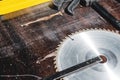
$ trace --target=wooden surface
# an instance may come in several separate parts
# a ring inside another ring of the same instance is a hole
[[[55,73],[54,62],[54,54],[56,54],[56,49],[60,43],[64,38],[72,33],[74,33],[77,31],[87,28],[98,28],[115,29],[101,17],[95,11],[89,7],[86,7],[82,8],[78,7],[75,11],[75,12],[74,16],[70,16],[64,13],[63,12],[61,16],[61,13],[57,13],[56,11],[52,10],[46,6],[47,7],[41,8],[35,8],[32,12],[18,17],[10,20],[2,21],[0,23],[0,75],[13,75],[18,74],[16,75],[25,74],[31,74],[36,75],[41,77],[45,77],[47,76]],[[102,5],[111,13],[118,19],[120,19],[120,3],[118,3],[112,0],[109,0],[109,4],[108,1],[99,3]],[[32,77],[17,77],[15,78],[0,78],[0,80],[38,80]]]

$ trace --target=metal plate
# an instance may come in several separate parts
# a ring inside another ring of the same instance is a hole
[[[79,32],[78,32],[72,35],[64,40],[63,41],[58,49],[56,59],[56,66],[58,71],[60,71],[70,67],[77,64],[85,61],[89,59],[99,55],[102,54],[106,56],[108,61],[106,63],[102,64],[98,64],[94,66],[80,72],[76,73],[73,74],[64,78],[64,80],[119,80],[120,72],[120,35],[116,32],[104,30],[85,30],[87,31]]]
[[[0,0],[0,15],[8,14],[9,13],[17,11],[23,9],[31,7],[36,5],[40,5],[39,4],[51,1],[52,0]],[[17,4],[16,5],[16,3],[17,3]]]

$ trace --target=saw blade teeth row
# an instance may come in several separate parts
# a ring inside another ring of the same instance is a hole
[[[57,54],[56,57],[54,59],[54,67],[57,73],[59,71],[57,65],[57,60],[56,62]]]
[[[56,49],[56,55],[54,59],[54,66],[56,70],[57,73],[59,70],[57,66],[58,66],[57,61],[58,54],[57,56],[58,50],[59,50],[61,45],[63,44],[66,39],[71,38],[72,38],[73,35],[83,32],[88,31],[98,30],[99,31],[107,31],[115,33],[120,34],[120,31],[116,30],[112,30],[104,28],[87,28],[83,29],[79,29],[81,30],[74,32],[76,33],[71,33],[71,34],[67,36],[63,39],[62,40],[59,44]],[[60,80],[65,80],[61,78]]]
[[[73,32],[71,36],[75,34],[77,34],[81,32],[82,31],[84,31],[84,29],[80,29],[82,30],[76,31],[74,34]]]
[[[58,70],[56,61],[57,55],[57,53],[54,59],[54,67],[57,73]]]
[[[100,30],[98,29],[102,30],[102,28],[95,28],[92,30]]]

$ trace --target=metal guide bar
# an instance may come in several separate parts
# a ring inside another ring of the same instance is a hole
[[[105,20],[111,24],[112,24],[112,27],[113,25],[116,29],[120,30],[120,21],[118,20],[111,14],[103,7],[98,3],[97,2],[93,2],[91,6],[98,14],[99,12],[99,16],[100,14]]]
[[[48,77],[43,79],[44,80],[54,80],[62,78],[71,74],[75,73],[79,71],[81,71],[95,65],[102,62],[102,60],[103,62],[102,57],[99,56],[88,60],[84,62],[71,67],[66,69],[59,72],[57,72],[54,74]]]

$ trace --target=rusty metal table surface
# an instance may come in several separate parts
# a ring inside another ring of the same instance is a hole
[[[36,75],[41,77],[45,77],[47,76],[55,73],[54,62],[54,58],[56,49],[61,41],[67,36],[80,30],[88,28],[100,28],[111,29],[115,30],[115,28],[108,23],[101,17],[92,8],[88,7],[84,7],[82,8],[78,7],[75,11],[75,12],[74,16],[70,16],[64,13],[58,12],[49,8],[47,5],[43,7],[44,6],[39,5],[35,7],[34,6],[30,13],[25,14],[15,18],[9,20],[5,20],[0,22],[0,71],[0,75],[13,75],[18,74],[16,75],[29,74]],[[108,4],[108,0],[99,3],[104,6],[108,11],[118,19],[120,19],[120,3],[118,3],[114,0],[109,0]],[[0,78],[0,80],[38,80],[32,77],[17,77],[15,78]]]

